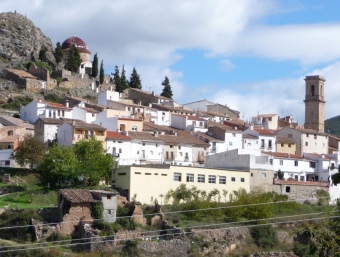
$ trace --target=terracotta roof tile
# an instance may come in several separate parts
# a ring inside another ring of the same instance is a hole
[[[282,158],[299,159],[304,159],[304,157],[300,155],[288,154],[289,153],[273,152],[268,152],[262,151],[262,153],[273,156],[274,157]]]
[[[111,131],[107,131],[106,135],[106,139],[117,139],[130,141],[131,139],[130,137],[123,134],[119,132]]]
[[[62,189],[60,190],[59,191],[59,195],[60,194],[66,198],[69,202],[74,203],[88,203],[99,202],[100,200],[101,199],[96,199],[95,197],[89,190],[85,189]]]

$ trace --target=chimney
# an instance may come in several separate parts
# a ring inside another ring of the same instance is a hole
[[[66,100],[66,107],[69,107],[69,102],[70,101]]]
[[[250,129],[253,130],[254,128],[253,124],[252,126],[251,124]]]
[[[156,95],[155,94],[153,90],[152,92],[152,96]]]

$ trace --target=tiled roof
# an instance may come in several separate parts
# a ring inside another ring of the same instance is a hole
[[[123,134],[119,132],[111,131],[107,131],[106,135],[106,139],[117,139],[130,141],[131,139],[130,137]]]
[[[64,121],[62,119],[56,118],[51,118],[39,117],[39,118],[35,123],[39,121],[39,120],[43,121],[44,124],[62,124]]]
[[[162,143],[162,140],[160,138],[156,137],[152,134],[148,132],[143,132],[129,131],[128,134],[128,136],[132,139],[138,140],[145,141],[159,142]]]
[[[21,135],[14,135],[10,136],[7,136],[3,138],[0,139],[0,142],[4,142],[9,143],[17,141],[20,139]]]
[[[189,120],[202,121],[206,121],[205,119],[195,116],[189,115],[175,114],[171,114],[177,116],[184,118],[187,118]]]
[[[64,105],[59,103],[49,102],[41,100],[42,101],[37,101],[45,104],[49,107],[52,108],[64,109],[71,110],[73,109],[69,107],[67,107]]]
[[[23,70],[15,69],[6,69],[10,72],[15,74],[20,77],[24,78],[37,79],[36,77],[29,73]]]
[[[71,124],[75,129],[79,128],[92,129],[96,129],[102,131],[106,131],[107,129],[96,124],[92,123],[87,123],[80,120],[74,120],[68,119],[63,122]]]
[[[68,200],[69,202],[74,203],[87,203],[100,202],[100,199],[96,199],[95,197],[89,190],[85,189],[63,189],[59,190],[59,194],[60,194]]]
[[[208,141],[215,142],[225,142],[222,140],[218,140],[220,139],[214,138],[214,137],[202,132],[193,132],[194,135],[196,135],[200,138],[202,138]]]
[[[199,111],[199,117],[202,113],[203,115],[214,116],[221,117],[230,118],[230,117],[224,114],[219,113],[215,112],[207,111]]]
[[[148,122],[144,121],[143,124],[143,130],[146,131],[169,131],[174,129],[174,128],[166,126],[160,125],[158,125],[152,122]]]
[[[144,121],[142,119],[134,118],[127,118],[119,117],[118,120],[122,120],[133,121]]]
[[[276,134],[274,130],[272,130],[264,128],[253,128],[253,130],[257,132],[261,135],[273,135],[275,136]]]
[[[242,138],[245,139],[258,139],[259,137],[247,134],[242,134]]]
[[[275,152],[268,152],[262,151],[262,153],[275,157],[279,158],[283,158],[298,159],[304,159],[304,157],[300,155],[295,155],[287,153]]]
[[[276,139],[277,143],[288,143],[295,144],[295,142],[293,140],[286,137],[280,136],[276,136]]]
[[[22,123],[25,123],[25,121],[21,119],[6,115],[0,115],[1,120],[3,120],[8,121],[8,122],[13,124],[14,125],[18,125]]]
[[[322,158],[328,160],[332,160],[336,158],[332,158],[323,154],[311,153],[307,153],[310,155],[314,156],[318,158]],[[307,156],[306,158],[308,158]]]
[[[131,88],[128,90],[131,90],[139,92],[145,94],[154,96],[158,98],[163,99],[170,100],[169,98],[159,95],[150,93],[150,92],[145,91],[140,89],[135,88]]]
[[[164,110],[172,112],[179,112],[194,114],[195,112],[189,109],[188,109],[181,107],[173,107],[161,104],[154,104],[153,102],[152,107],[159,110]]]
[[[313,134],[325,136],[328,136],[328,134],[326,133],[315,131],[317,130],[302,128],[298,127],[294,128],[290,127],[285,127],[280,130],[287,128],[294,130],[299,131],[302,133],[307,134]]]
[[[78,107],[83,110],[84,110],[89,113],[99,113],[99,111],[92,108],[84,107]]]

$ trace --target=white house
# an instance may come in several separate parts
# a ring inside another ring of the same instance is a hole
[[[70,108],[67,104],[66,106],[58,103],[47,102],[45,101],[39,100],[37,101],[33,101],[28,104],[20,109],[20,118],[25,121],[27,121],[31,123],[34,123],[39,117],[50,118],[67,118],[71,119],[72,117],[72,108]]]
[[[112,90],[111,88],[111,90],[107,90],[103,92],[98,95],[98,104],[102,105],[109,106],[108,101],[115,101],[119,102],[120,100],[120,93]]]
[[[57,139],[57,134],[59,127],[64,123],[63,119],[49,118],[47,118],[39,117],[34,124],[34,126],[35,136],[42,137],[45,143],[46,142],[51,142]]]
[[[132,149],[131,138],[128,136],[122,133],[113,131],[107,131],[106,138],[106,151],[107,153],[112,155],[121,167],[121,165],[131,165],[136,162],[136,160],[132,158],[132,152],[131,154]]]
[[[266,151],[270,151],[275,152],[276,150],[276,136],[275,131],[261,127],[262,128],[257,128],[253,126],[252,126],[244,131],[243,130],[243,134],[248,135],[255,136],[253,137],[258,137],[258,148],[256,149],[260,149]],[[247,149],[251,148],[251,150],[254,146],[253,144],[249,146],[247,141],[247,143],[242,145]],[[243,139],[246,140],[248,139]]]
[[[200,118],[196,116],[188,115],[172,114],[171,117],[171,126],[175,128],[190,131],[195,131],[206,132],[207,130],[207,121],[204,119]]]
[[[263,114],[261,115],[257,115],[256,117],[252,117],[252,123],[255,125],[261,126],[267,129],[276,130],[278,129],[278,125],[279,117],[277,114]]]
[[[94,123],[95,119],[96,121],[96,116],[99,112],[99,111],[92,108],[86,107],[84,102],[82,102],[78,104],[79,105],[73,107],[72,115],[74,119],[78,119],[83,121],[87,123]]]

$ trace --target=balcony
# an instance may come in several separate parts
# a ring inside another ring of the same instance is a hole
[[[273,180],[273,184],[280,185],[300,185],[311,186],[328,187],[330,186],[330,183],[327,181],[305,181],[289,180],[283,179],[285,180],[279,180],[274,178]]]

